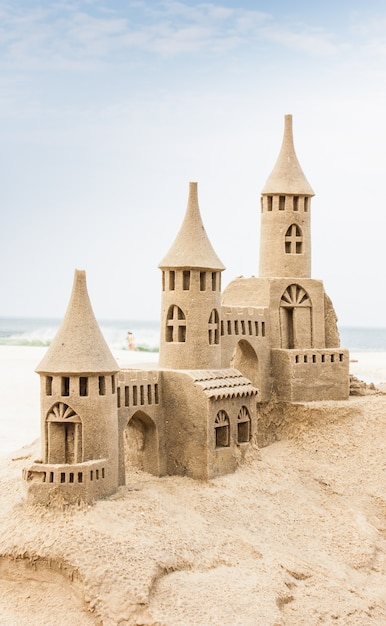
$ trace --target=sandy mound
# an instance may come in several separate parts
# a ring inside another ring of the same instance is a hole
[[[131,474],[128,485],[111,498],[88,507],[48,509],[26,505],[21,480],[21,469],[38,455],[37,447],[24,450],[13,458],[2,459],[0,469],[0,612],[2,625],[82,625],[245,626],[293,626],[317,624],[378,625],[386,624],[386,495],[384,442],[386,438],[386,397],[376,395],[352,399],[344,403],[310,403],[283,415],[281,436],[289,437],[260,450],[252,449],[246,464],[234,474],[203,483],[180,477],[155,478],[144,473]]]

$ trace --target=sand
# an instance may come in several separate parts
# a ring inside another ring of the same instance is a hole
[[[260,450],[252,447],[246,463],[234,473],[205,483],[178,477],[156,478],[141,472],[130,474],[128,484],[111,498],[89,506],[49,509],[27,505],[21,479],[21,470],[39,455],[38,442],[0,458],[0,626],[134,625],[191,626],[292,626],[322,624],[358,625],[384,625],[386,621],[386,484],[385,480],[386,396],[375,393],[341,403],[331,402],[303,404],[282,419],[276,443]],[[23,404],[21,391],[29,386],[20,374],[17,397],[10,393],[14,404]]]

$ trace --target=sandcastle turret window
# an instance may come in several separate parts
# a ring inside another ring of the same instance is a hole
[[[105,376],[99,376],[98,379],[99,391],[99,395],[105,395],[106,393],[106,385]]]
[[[267,207],[268,211],[272,211],[273,203],[273,196],[269,195],[268,197],[267,195]]]
[[[82,396],[87,396],[88,394],[88,377],[82,377],[82,375],[79,379],[79,395]]]
[[[219,315],[217,310],[213,309],[210,315],[208,325],[209,344],[212,345],[219,344]]]
[[[309,197],[305,197],[304,200],[304,211],[307,212],[308,212],[309,208]]]
[[[176,271],[173,270],[169,271],[169,290],[175,290],[175,272]]]
[[[200,271],[200,291],[205,291],[206,289],[206,272],[204,271]]]
[[[176,305],[172,305],[169,309],[167,316],[166,329],[166,342],[186,342],[186,319],[184,314],[181,308]]]
[[[287,230],[285,236],[285,250],[286,254],[301,254],[303,251],[303,237],[302,232],[300,228],[297,224],[292,224]]]
[[[217,290],[218,274],[217,272],[212,272],[212,291],[216,291]]]
[[[50,396],[52,395],[52,391],[53,377],[51,376],[46,376],[45,381],[46,396]]]
[[[61,379],[61,395],[64,396],[69,396],[70,388],[70,378],[65,376],[64,375]]]
[[[293,199],[293,209],[294,211],[298,211],[299,207],[299,196],[294,196]]]
[[[183,273],[183,290],[189,290],[190,288],[190,275],[191,277],[190,271],[186,270],[184,270]]]
[[[230,423],[229,418],[227,414],[224,410],[220,410],[217,414],[215,421],[215,444],[216,448],[229,447],[230,443]]]
[[[237,443],[244,443],[249,442],[251,430],[250,426],[251,422],[250,415],[247,407],[243,406],[240,410],[238,415],[237,422]]]
[[[279,197],[279,210],[284,211],[285,209],[285,196],[281,195]]]

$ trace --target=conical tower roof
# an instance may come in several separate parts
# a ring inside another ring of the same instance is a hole
[[[75,270],[73,289],[65,317],[54,339],[42,360],[36,369],[37,373],[76,374],[112,373],[118,371],[119,367],[112,354],[102,334],[93,312],[86,285],[86,274],[84,270]]]
[[[262,190],[262,194],[280,194],[313,196],[314,192],[307,180],[301,168],[295,152],[292,128],[292,115],[285,115],[285,121],[283,141],[279,155],[275,165]]]
[[[160,269],[169,268],[195,268],[219,270],[224,270],[225,267],[215,252],[205,230],[203,225],[198,203],[197,186],[197,182],[190,182],[188,203],[184,219],[181,227],[174,242],[168,252],[159,265]]]

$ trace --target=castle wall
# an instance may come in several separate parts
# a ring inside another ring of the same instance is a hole
[[[163,392],[160,382],[160,372],[156,370],[144,370],[122,369],[118,374],[117,400],[118,404],[118,447],[119,485],[125,484],[125,430],[128,424],[133,417],[142,421],[145,433],[152,427],[156,430],[153,434],[155,453],[152,463],[147,463],[146,470],[156,475],[161,476],[167,473],[165,446],[165,435],[162,398]]]
[[[228,397],[223,397],[210,400],[208,407],[208,478],[213,478],[220,475],[234,472],[238,466],[244,459],[246,453],[251,443],[256,441],[257,433],[256,395],[239,396],[230,394]],[[221,411],[225,411],[229,421],[229,440],[226,446],[216,445],[216,418]],[[240,412],[244,407],[247,409],[250,419],[249,423],[240,424],[239,418]],[[249,431],[247,435],[247,430],[244,426],[248,428]]]
[[[272,370],[273,374],[275,399],[279,401],[292,402],[328,400],[347,400],[349,396],[349,351],[344,349],[277,350],[272,350]]]
[[[271,395],[270,360],[270,319],[267,308],[223,306],[221,310],[221,347],[222,357],[221,366],[225,368],[232,367],[239,370],[243,375],[250,379],[252,383],[259,391],[259,401],[267,401]]]

